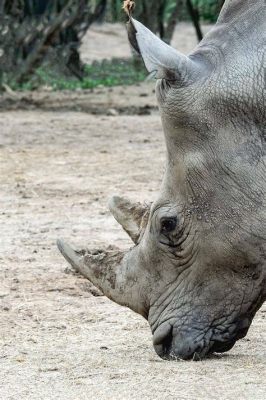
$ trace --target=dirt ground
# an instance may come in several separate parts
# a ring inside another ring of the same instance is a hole
[[[139,86],[70,93],[39,92],[28,95],[4,96],[0,101],[8,110],[1,108],[0,119],[0,215],[1,237],[0,260],[0,400],[68,400],[187,399],[191,400],[220,399],[258,400],[266,397],[266,361],[265,306],[258,312],[247,337],[239,342],[229,353],[198,362],[169,362],[159,359],[153,350],[150,330],[146,320],[127,309],[116,305],[98,293],[85,279],[72,273],[55,246],[56,238],[62,237],[77,245],[87,244],[97,246],[113,244],[125,249],[132,244],[108,212],[106,203],[109,196],[115,193],[139,200],[154,200],[158,191],[164,168],[165,151],[159,115],[156,110],[152,83],[145,83]],[[95,52],[102,44],[102,35],[107,48],[109,34],[100,34],[94,38]],[[187,26],[186,47],[192,46],[194,39],[189,33],[191,28]]]

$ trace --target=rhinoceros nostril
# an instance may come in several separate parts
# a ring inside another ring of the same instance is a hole
[[[237,340],[241,339],[246,336],[247,333],[249,329],[251,322],[249,318],[245,318],[241,320],[237,325],[235,337],[234,339]]]
[[[169,354],[171,350],[173,336],[172,338],[172,331],[170,331],[164,339],[163,338],[162,345],[163,353],[165,354]]]
[[[153,340],[154,349],[159,356],[163,358],[168,358],[169,355],[171,351],[172,341],[173,337],[172,336],[172,327],[168,325],[167,329],[166,327],[161,327],[155,332]]]
[[[232,341],[224,342],[215,341],[213,345],[210,350],[210,353],[221,353],[229,351],[234,345],[235,344],[235,340]]]

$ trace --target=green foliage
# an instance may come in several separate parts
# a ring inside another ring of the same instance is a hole
[[[107,0],[3,0],[0,4],[0,91],[2,80],[4,75],[8,75],[9,80],[13,80],[20,84],[28,82],[36,70],[43,67],[44,63],[49,59],[52,64],[57,64],[61,69],[62,74],[66,74],[67,70],[77,77],[81,78],[83,74],[83,66],[79,57],[79,48],[82,38],[91,24],[95,21],[101,19],[105,11]]]
[[[203,20],[211,22],[216,22],[223,0],[192,0],[193,6],[199,11],[200,17]],[[109,0],[109,8],[111,12],[111,20],[115,22],[120,21],[125,19],[124,13],[122,11],[122,0]],[[176,5],[178,0],[164,0],[164,13],[163,18],[166,22],[174,9]],[[179,12],[179,20],[186,20],[190,18],[188,14],[186,4],[186,0],[180,1],[181,5]],[[137,8],[135,14],[138,14],[138,10],[142,8],[142,4],[146,0],[136,0]],[[137,15],[138,18],[140,17]]]
[[[201,18],[202,19],[209,22],[214,22],[217,20],[220,10],[223,1],[219,0],[192,0],[194,6],[198,11]]]
[[[212,22],[216,22],[222,5],[224,1],[222,0],[192,0],[193,5],[195,9],[199,12],[200,18],[205,21]],[[163,17],[167,19],[169,14],[171,13],[174,8],[176,4],[177,0],[166,0],[165,16]],[[179,15],[179,20],[186,20],[190,18],[187,12],[186,1],[187,0],[183,0],[181,9]]]
[[[28,82],[21,84],[16,83],[16,81],[5,81],[13,90],[33,90],[43,86],[47,86],[54,90],[66,90],[89,89],[102,85],[108,87],[120,85],[130,85],[144,80],[147,75],[146,71],[143,67],[138,70],[135,69],[134,60],[129,60],[113,59],[109,61],[106,60],[102,62],[95,62],[91,65],[86,65],[83,81],[75,79],[63,77],[62,75],[44,67],[38,69]]]

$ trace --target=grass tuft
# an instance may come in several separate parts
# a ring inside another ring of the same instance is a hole
[[[111,60],[105,60],[101,62],[96,61],[90,65],[86,65],[84,69],[84,76],[82,80],[77,79],[72,76],[68,77],[61,74],[59,72],[48,67],[42,67],[36,70],[28,82],[19,85],[15,82],[7,78],[3,81],[13,90],[24,91],[35,90],[43,86],[49,87],[53,90],[73,90],[92,89],[101,86],[111,87],[121,85],[131,85],[143,81],[148,74],[142,65],[139,66],[133,59],[113,59]]]

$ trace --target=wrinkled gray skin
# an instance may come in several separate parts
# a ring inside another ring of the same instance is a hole
[[[72,265],[98,287],[112,300],[131,309],[147,318],[153,334],[154,347],[159,356],[168,359],[199,359],[212,352],[223,352],[231,349],[237,340],[245,336],[256,312],[266,298],[266,168],[265,145],[266,135],[265,80],[266,8],[264,0],[230,0],[226,2],[216,25],[188,58],[160,41],[140,23],[131,18],[128,26],[129,36],[132,44],[141,54],[149,72],[154,71],[157,79],[156,90],[167,147],[167,162],[166,171],[158,199],[150,207],[131,203],[125,199],[114,197],[110,202],[110,210],[135,243],[134,247],[125,254],[114,249],[95,254],[85,251],[77,252],[61,241],[57,242],[61,252]]]

